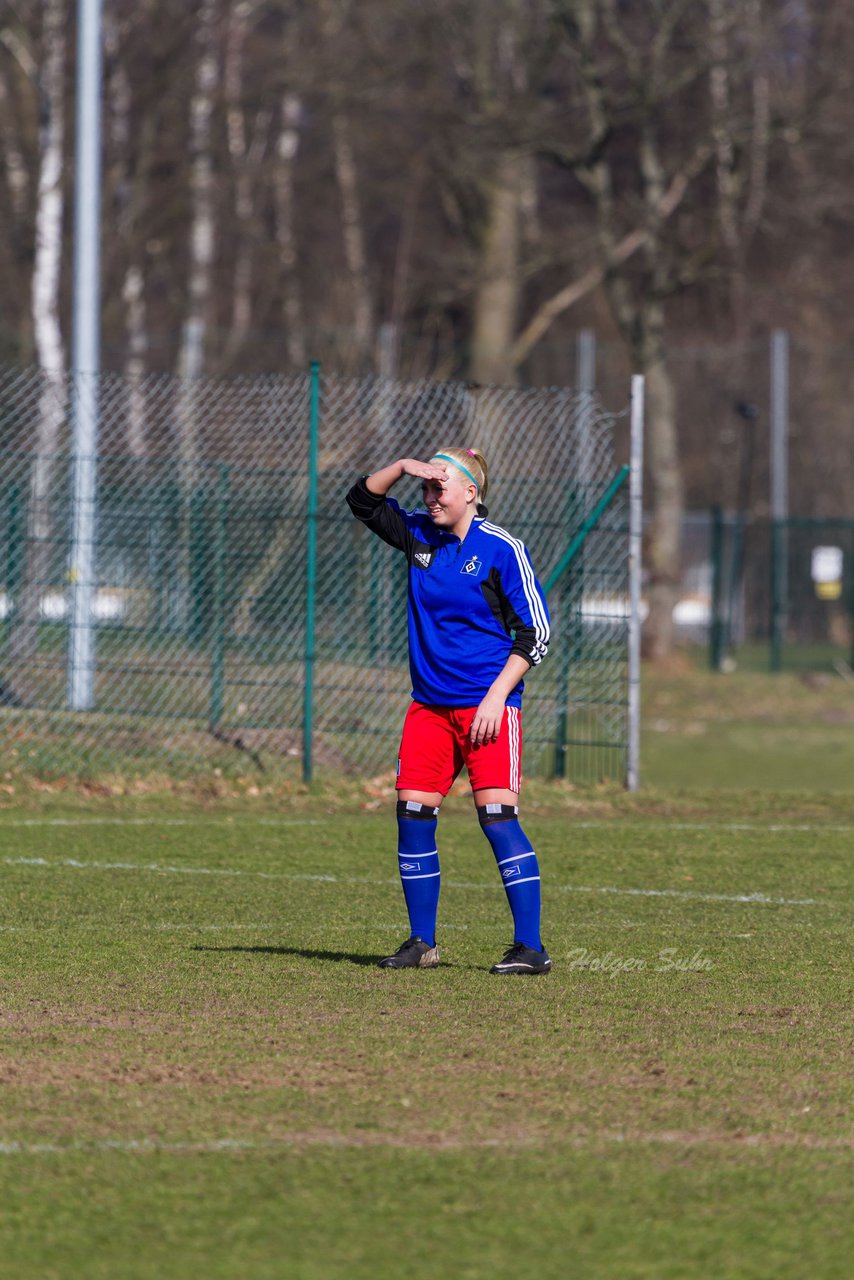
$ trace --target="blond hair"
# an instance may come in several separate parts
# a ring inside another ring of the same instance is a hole
[[[470,476],[478,487],[478,505],[484,504],[488,489],[488,466],[485,458],[479,450],[459,447],[444,447],[434,453],[433,457],[441,457],[451,460],[462,469],[464,474]]]

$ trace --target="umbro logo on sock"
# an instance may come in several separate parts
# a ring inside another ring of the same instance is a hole
[[[420,870],[420,863],[401,862],[399,865],[400,871],[405,871]]]
[[[502,874],[503,878],[508,878],[522,874],[521,873],[521,869],[518,865],[513,867],[509,867],[503,870]]]

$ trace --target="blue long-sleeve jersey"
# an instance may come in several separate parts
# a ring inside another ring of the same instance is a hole
[[[478,705],[512,653],[520,655],[533,667],[546,655],[549,638],[549,617],[546,602],[524,544],[485,518],[474,518],[464,540],[435,526],[426,511],[405,512],[394,499],[371,493],[362,478],[352,488],[346,498],[353,514],[386,542],[405,553],[408,564],[408,637],[413,699],[429,705],[463,707]],[[507,706],[520,706],[524,684],[521,680],[507,697]]]

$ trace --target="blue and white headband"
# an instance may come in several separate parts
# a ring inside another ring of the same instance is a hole
[[[461,463],[448,455],[441,453],[432,455],[435,458],[439,458],[448,461],[458,468],[463,471],[474,484],[479,493],[480,487],[478,482],[468,469]]]

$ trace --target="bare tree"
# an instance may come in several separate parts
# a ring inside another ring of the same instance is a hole
[[[290,91],[283,95],[280,105],[280,119],[274,162],[275,231],[279,256],[286,344],[290,368],[296,370],[303,369],[307,361],[304,315],[298,269],[298,254],[295,221],[296,215],[295,168],[300,138],[299,126],[302,115],[302,100],[298,93]]]
[[[230,328],[222,359],[223,366],[231,364],[242,348],[249,334],[253,311],[253,252],[257,239],[256,197],[259,174],[267,153],[272,112],[269,106],[260,107],[250,121],[244,102],[244,92],[247,75],[247,42],[253,18],[261,7],[261,0],[234,0],[230,10],[225,53],[224,83],[228,148],[234,178],[235,224],[234,237],[234,269]]]
[[[29,258],[29,248],[33,233],[33,183],[30,168],[30,151],[35,150],[31,138],[37,131],[39,109],[38,94],[32,90],[38,80],[38,68],[27,32],[16,22],[14,13],[9,13],[0,29],[0,148],[4,172],[5,198],[2,217],[7,231],[0,244],[0,263],[3,271],[2,284],[6,303],[4,307],[4,325],[9,335],[8,343],[25,360],[30,357],[32,309],[20,305],[18,299],[27,297],[27,281],[21,270],[21,260]]]
[[[133,39],[134,31],[130,20],[122,23],[117,12],[109,9],[104,13],[104,39],[108,70],[107,91],[111,109],[108,116],[108,138],[114,171],[111,176],[115,214],[114,231],[123,248],[120,295],[123,304],[126,343],[124,361],[128,397],[125,430],[127,448],[130,456],[141,458],[146,455],[146,423],[145,400],[142,384],[149,347],[142,248],[138,231],[140,207],[145,195],[144,176],[153,140],[153,119],[147,112],[138,124],[139,152],[135,167],[132,158],[134,102],[131,81],[125,59],[125,50]]]
[[[6,179],[10,195],[11,206],[16,218],[23,220],[28,210],[30,191],[30,180],[19,133],[15,126],[15,101],[8,79],[9,67],[0,65],[0,130]],[[37,72],[32,55],[26,44],[12,27],[8,26],[0,30],[0,43],[17,66],[18,72],[31,81],[36,78]]]
[[[182,463],[182,485],[192,487],[197,454],[198,410],[197,406],[198,380],[204,370],[206,333],[210,316],[215,238],[215,192],[212,126],[219,67],[219,51],[216,39],[220,0],[202,0],[196,31],[197,57],[190,120],[190,186],[192,198],[192,219],[189,248],[189,269],[184,320],[178,364],[180,383],[177,417],[179,457]]]
[[[24,580],[15,611],[9,647],[10,656],[19,669],[18,686],[24,697],[31,696],[32,679],[26,664],[37,649],[40,602],[48,581],[50,562],[51,507],[61,435],[65,419],[65,348],[60,324],[59,301],[64,203],[63,188],[64,105],[66,38],[65,6],[62,0],[44,0],[40,56],[34,82],[40,105],[39,162],[31,302],[34,341],[42,379],[33,445],[28,508],[27,551]]]
[[[671,0],[659,5],[658,24],[643,54],[637,41],[621,28],[615,5],[579,0],[560,14],[577,54],[580,84],[590,135],[598,146],[576,171],[593,201],[599,251],[606,268],[605,284],[616,320],[630,348],[634,365],[648,377],[648,448],[652,515],[649,533],[649,618],[645,633],[648,655],[659,660],[669,655],[673,640],[673,612],[679,588],[681,523],[683,504],[674,385],[668,368],[665,334],[665,299],[677,286],[674,261],[668,250],[662,204],[668,186],[658,112],[660,100],[675,92],[666,58],[684,12],[683,0]],[[616,125],[617,97],[606,81],[602,48],[620,53],[622,76],[618,89],[624,94],[628,86],[635,109],[632,123],[635,181],[639,190],[638,205],[644,231],[642,272],[636,278],[617,268],[615,257],[625,214],[616,190],[618,157],[606,144]],[[688,78],[697,74],[696,66],[687,69]]]
[[[547,8],[538,0],[477,0],[473,3],[448,0],[438,7],[434,19],[439,35],[429,109],[436,115],[430,157],[440,176],[445,209],[471,249],[471,257],[460,285],[470,293],[470,343],[469,376],[480,385],[501,385],[515,380],[517,368],[511,359],[529,264],[525,260],[526,232],[537,226],[537,178],[532,149],[542,66],[546,58]],[[441,106],[441,94],[453,94],[453,110]]]
[[[366,233],[360,189],[359,171],[351,118],[347,108],[342,74],[338,71],[325,87],[332,114],[330,118],[335,177],[340,205],[341,229],[352,310],[352,328],[356,364],[363,366],[372,353],[374,333],[374,305],[370,283]],[[351,0],[321,0],[319,7],[321,36],[328,45],[330,60],[334,63],[351,14]],[[342,55],[341,67],[347,65]]]
[[[636,369],[647,374],[651,508],[648,548],[650,617],[644,635],[648,655],[658,659],[668,656],[673,642],[673,612],[679,585],[683,495],[675,385],[669,368],[667,320],[670,301],[697,284],[726,257],[733,257],[743,243],[740,196],[747,167],[740,158],[744,133],[750,129],[741,100],[750,60],[732,47],[733,19],[719,0],[709,0],[708,7],[663,0],[628,15],[614,0],[556,0],[555,14],[573,70],[576,100],[583,113],[583,130],[551,154],[579,181],[591,203],[598,262],[582,280],[565,287],[544,304],[517,345],[516,356],[523,354],[561,310],[581,296],[582,286],[602,284]],[[751,219],[760,216],[761,126],[753,107]],[[714,174],[714,198],[709,198],[709,171]]]

